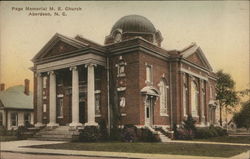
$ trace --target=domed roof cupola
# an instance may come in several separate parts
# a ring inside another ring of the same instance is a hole
[[[120,42],[124,40],[133,38],[134,37],[139,36],[150,42],[151,42],[159,46],[161,45],[162,37],[160,31],[157,31],[151,21],[144,17],[139,15],[129,15],[121,18],[114,24],[111,30],[110,35],[106,37],[105,42],[105,44]]]
[[[132,32],[149,33],[155,33],[156,31],[156,30],[153,24],[146,18],[142,16],[138,15],[127,15],[129,16],[125,16],[118,20],[113,26],[111,30],[111,33],[118,29],[120,29],[124,32]]]

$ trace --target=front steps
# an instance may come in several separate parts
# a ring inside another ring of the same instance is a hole
[[[60,126],[58,127],[53,127],[55,128],[47,127],[46,127],[42,129],[34,135],[31,139],[33,140],[37,140],[52,141],[71,141],[73,137],[73,135],[77,133],[77,131],[70,130],[70,127],[68,126]]]
[[[170,142],[171,140],[171,139],[159,131],[158,132],[159,137],[162,143],[163,142]]]
[[[157,127],[153,128],[150,126],[146,126],[153,134],[157,134],[161,142],[170,142],[171,140],[171,138],[167,136],[171,136],[169,134],[172,132],[170,131],[165,128],[161,127]]]
[[[171,140],[170,136],[169,138],[170,134],[169,136],[170,132],[170,131],[165,128],[161,127],[157,128],[154,128],[155,133],[157,133],[159,137],[161,142],[170,142]]]

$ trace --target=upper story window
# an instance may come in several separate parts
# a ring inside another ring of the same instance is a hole
[[[114,42],[117,43],[117,42],[121,42],[122,38],[122,34],[119,32],[117,32],[114,38]]]
[[[210,91],[210,99],[213,99],[213,89],[211,85],[210,86],[209,90],[210,89],[209,93]]]
[[[47,76],[44,76],[43,79],[43,88],[46,88],[47,84]]]
[[[184,73],[183,80],[183,112],[184,116],[187,116],[187,109],[188,95],[187,79],[187,77]]]
[[[126,101],[125,97],[120,97],[120,102],[119,103],[120,107],[125,107],[126,103]]]
[[[146,64],[146,83],[148,84],[152,84],[153,82],[153,76],[152,69],[152,65],[150,65]]]
[[[119,58],[119,61],[117,65],[116,63],[117,71],[117,77],[124,77],[126,75],[125,72],[125,67],[127,64],[121,55]]]
[[[167,105],[168,107],[167,101],[168,97],[167,99],[168,94],[167,92],[168,86],[166,85],[166,81],[163,79],[162,78],[159,84],[160,92],[160,115],[163,116],[167,116]]]
[[[193,117],[198,116],[198,111],[199,97],[199,93],[197,83],[196,85],[195,81],[192,81],[191,84],[191,108],[192,108],[191,112]]]
[[[46,104],[43,104],[43,112],[46,112],[47,106]]]

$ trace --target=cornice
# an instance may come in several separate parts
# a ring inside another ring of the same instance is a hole
[[[91,53],[94,54],[102,56],[105,56],[105,51],[90,47],[85,47],[87,48],[84,48],[77,50],[62,54],[46,58],[40,59],[36,61],[32,61],[36,64],[42,64],[46,63],[60,60],[68,58],[82,55]]]

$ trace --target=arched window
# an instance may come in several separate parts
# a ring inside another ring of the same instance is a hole
[[[183,104],[182,102],[183,110],[183,115],[186,116],[187,116],[188,113],[187,110],[188,94],[188,86],[187,88],[188,84],[188,78],[186,74],[183,74],[183,86],[182,91],[183,95],[182,93],[183,97]]]
[[[167,92],[167,88],[166,81],[163,79],[162,78],[159,84],[160,92],[160,115],[162,116],[166,116],[167,114],[167,97],[168,93]]]
[[[201,107],[201,114],[204,118],[205,115],[205,111],[206,101],[206,85],[205,80],[202,84],[202,92]]]
[[[193,81],[191,83],[191,105],[192,111],[191,109],[192,115],[193,116],[198,116],[198,109],[199,93],[197,84]]]
[[[185,82],[183,85],[183,112],[184,116],[187,116],[187,108],[186,110],[187,106],[187,102],[188,100],[187,97],[188,97],[187,94],[188,90],[187,85]]]

